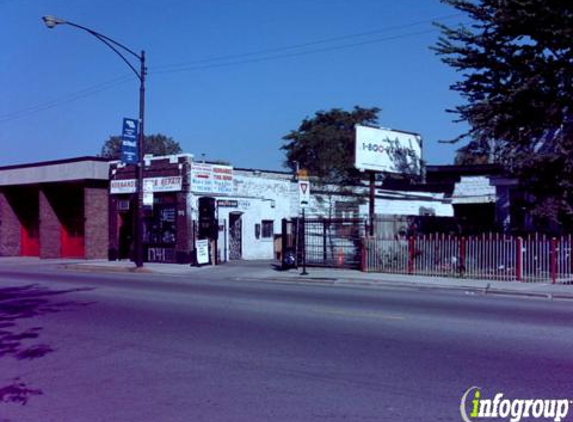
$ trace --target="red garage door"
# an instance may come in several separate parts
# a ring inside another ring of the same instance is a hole
[[[22,225],[20,232],[20,256],[39,256],[39,232],[38,227],[34,226],[27,226]]]
[[[83,226],[82,228],[76,227],[70,227],[62,226],[61,231],[61,258],[84,258],[85,256]]]

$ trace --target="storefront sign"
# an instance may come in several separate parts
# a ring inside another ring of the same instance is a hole
[[[238,201],[236,200],[217,200],[217,207],[221,207],[236,208],[238,207]]]
[[[209,241],[206,239],[202,240],[196,240],[196,248],[197,262],[199,265],[208,264],[209,262]]]
[[[162,192],[169,192],[180,191],[182,188],[182,176],[174,176],[172,177],[164,177],[144,178],[144,192],[151,192],[155,193]],[[110,183],[110,194],[121,194],[136,193],[136,179],[127,179],[125,180],[112,180]]]
[[[233,194],[233,167],[229,166],[203,163],[197,163],[193,162],[191,168],[191,190],[196,193]]]

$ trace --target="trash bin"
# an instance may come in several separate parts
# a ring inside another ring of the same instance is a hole
[[[296,252],[294,248],[292,247],[288,247],[283,251],[282,260],[282,270],[286,270],[297,267],[296,256]]]

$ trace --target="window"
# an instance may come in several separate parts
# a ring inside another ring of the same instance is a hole
[[[173,205],[155,205],[152,211],[146,216],[145,221],[144,242],[148,244],[163,244],[173,246],[175,246],[176,238],[176,207]]]
[[[267,238],[273,238],[274,236],[274,221],[272,220],[263,220],[262,223],[262,237],[263,239]]]

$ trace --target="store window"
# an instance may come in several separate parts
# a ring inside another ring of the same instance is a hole
[[[145,227],[145,243],[152,245],[174,246],[176,242],[176,204],[165,203],[163,204],[154,204],[152,212],[147,215]]]
[[[274,234],[274,221],[272,220],[263,220],[262,223],[262,238],[264,239],[273,238]]]
[[[177,205],[173,196],[169,195],[156,195],[152,209],[146,210],[145,223],[144,243],[146,248],[147,260],[151,262],[175,262],[175,247],[177,236]]]

